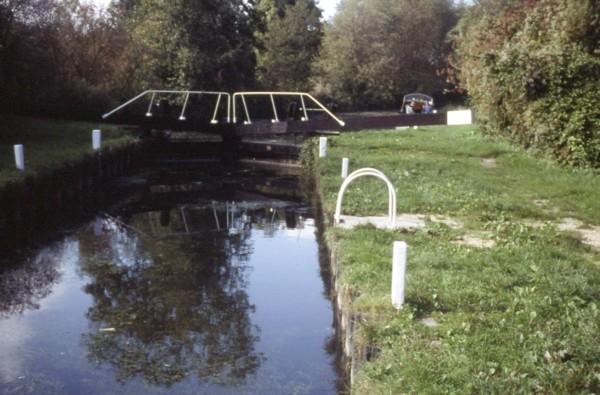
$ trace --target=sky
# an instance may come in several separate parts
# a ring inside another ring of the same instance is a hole
[[[338,1],[339,0],[317,0],[319,7],[323,9],[323,13],[324,19],[329,20],[335,14]]]
[[[319,7],[323,9],[323,15],[324,19],[328,20],[334,15],[336,10],[336,6],[339,0],[317,0]],[[95,4],[101,6],[105,7],[109,4],[111,0],[92,0]]]

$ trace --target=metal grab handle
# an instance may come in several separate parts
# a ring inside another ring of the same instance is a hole
[[[270,97],[271,102],[273,110],[274,118],[274,122],[279,122],[278,113],[277,115],[277,110],[273,94],[271,94]]]
[[[308,110],[324,112],[334,120],[341,126],[345,126],[345,122],[336,116],[328,109],[310,94],[303,92],[236,92],[232,95],[226,92],[204,91],[178,90],[146,90],[133,98],[102,115],[102,118],[105,119],[148,94],[152,94],[149,106],[145,116],[152,117],[152,108],[157,94],[185,94],[185,99],[179,119],[186,120],[185,113],[190,95],[217,95],[216,104],[210,124],[218,123],[217,118],[221,96],[225,95],[227,99],[227,123],[231,122],[233,115],[233,123],[237,122],[237,107],[236,98],[239,96],[242,102],[244,113],[246,119],[244,123],[251,124],[252,122],[246,101],[246,96],[269,96],[270,98],[275,122],[279,122],[279,118],[275,101],[274,96],[297,96],[300,98],[303,112],[303,121],[309,121]],[[305,98],[310,99],[318,108],[307,108]]]
[[[151,117],[152,115],[152,108],[155,98],[156,93],[152,93],[151,99],[146,113],[146,117]],[[103,117],[104,119],[104,116]]]
[[[133,98],[102,115],[102,118],[105,119],[127,106],[138,100],[148,94],[152,94],[151,102],[147,110],[146,116],[152,116],[151,110],[156,94],[185,94],[186,98],[185,103],[180,116],[185,120],[185,108],[190,95],[200,95],[204,94],[209,95],[218,95],[216,96],[225,95],[227,98],[227,117],[230,118],[230,94],[226,92],[206,91],[180,90],[146,90]]]
[[[185,112],[188,102],[190,94],[189,91],[186,95],[185,99],[180,116],[179,115],[179,120],[183,120],[182,121],[186,120],[185,113]]]
[[[222,95],[220,93],[217,98],[217,99],[213,115],[210,122],[212,123],[210,124],[214,124],[218,123],[218,120],[216,119],[218,111],[221,98]]]
[[[336,224],[340,223],[341,215],[341,209],[344,193],[351,182],[360,177],[365,176],[372,176],[380,179],[384,181],[388,188],[388,219],[390,226],[394,226],[396,222],[396,193],[394,187],[387,177],[379,170],[372,168],[362,168],[351,173],[343,182],[340,188],[337,199],[335,212],[334,216],[334,220]]]
[[[307,109],[304,102],[305,97],[309,99],[319,107],[318,111],[323,111],[336,121],[341,126],[345,126],[345,122],[336,116],[315,98],[308,93],[302,92],[285,92],[269,91],[257,92],[250,91],[246,92],[235,92],[232,97],[233,101],[233,120],[234,124],[238,120],[237,113],[237,108],[236,99],[238,96],[241,98],[245,113],[246,119],[245,123],[250,124],[252,123],[247,107],[245,99],[246,96],[270,96],[274,105],[273,96],[299,96],[301,99],[306,120],[309,118],[306,112]],[[274,109],[274,113],[276,113],[276,109],[273,105]]]
[[[304,117],[303,121],[307,121],[309,120],[307,112],[307,110],[304,98],[302,95],[300,97],[303,111]]]

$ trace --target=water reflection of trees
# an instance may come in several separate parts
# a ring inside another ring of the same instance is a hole
[[[120,382],[139,376],[154,384],[170,385],[189,376],[195,376],[203,381],[225,384],[236,384],[258,369],[262,356],[253,349],[258,339],[258,329],[250,323],[250,314],[254,308],[249,302],[246,292],[246,268],[244,263],[251,251],[246,233],[241,233],[229,238],[228,232],[213,232],[162,239],[143,236],[151,233],[147,225],[152,222],[162,223],[174,229],[182,224],[162,220],[160,211],[131,216],[128,229],[109,219],[103,220],[102,230],[96,229],[97,236],[90,231],[81,237],[82,271],[92,279],[84,291],[93,297],[93,305],[87,312],[93,328],[85,338],[91,360],[112,365]],[[131,229],[138,229],[138,235]]]
[[[58,243],[43,249],[34,256],[27,258],[18,265],[1,268],[4,265],[0,261],[0,318],[22,313],[27,310],[39,309],[39,302],[51,293],[53,285],[57,283],[61,276],[60,266],[61,258],[73,251],[74,245],[68,241],[63,243]]]

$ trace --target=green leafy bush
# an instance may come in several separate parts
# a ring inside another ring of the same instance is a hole
[[[600,44],[600,4],[596,1],[545,0],[533,1],[480,0],[468,11],[453,34],[460,80],[468,90],[480,122],[488,133],[507,136],[525,147],[550,153],[561,162],[579,166],[600,167]]]

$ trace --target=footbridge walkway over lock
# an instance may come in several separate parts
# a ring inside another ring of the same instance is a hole
[[[377,129],[407,126],[447,124],[447,119],[445,113],[429,114],[400,114],[390,113],[374,115],[368,113],[335,115],[332,110],[308,93],[302,92],[250,91],[236,92],[231,94],[227,92],[180,90],[148,90],[143,92],[103,115],[103,119],[127,120],[142,127],[178,131],[183,130],[240,137],[247,136],[270,136],[286,134],[308,134],[329,131],[345,132],[366,129]]]

